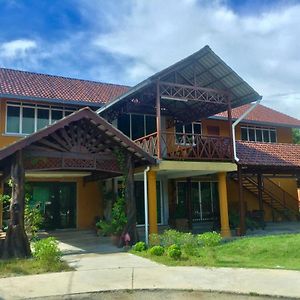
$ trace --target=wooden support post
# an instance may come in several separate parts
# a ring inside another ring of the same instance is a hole
[[[130,236],[131,240],[131,244],[135,244],[139,239],[137,230],[136,225],[136,206],[134,188],[134,166],[133,159],[130,153],[129,155],[128,153],[127,158],[126,164],[127,176],[125,182],[125,192],[126,208],[127,220],[127,224],[125,228],[124,233],[128,232]]]
[[[148,194],[149,214],[149,230],[150,234],[153,233],[157,233],[158,231],[157,218],[157,198],[156,179],[156,172],[151,170],[147,173],[148,175]]]
[[[231,145],[231,150],[232,160],[234,160],[233,153],[233,141],[234,143],[233,139],[233,135],[232,122],[232,113],[231,102],[231,98],[232,97],[228,96],[228,111],[227,109],[228,117],[228,122],[229,130]]]
[[[238,166],[238,174],[239,192],[239,225],[240,235],[244,235],[246,232],[245,213],[245,205],[243,195],[243,183],[242,172],[242,168],[239,164]]]
[[[161,151],[162,150],[161,147],[161,115],[160,96],[160,90],[159,81],[157,81],[156,84],[156,118],[157,136],[157,155],[158,159],[160,159],[162,158]]]
[[[220,172],[222,173],[218,173],[218,180],[219,200],[220,211],[221,231],[221,235],[224,237],[230,237],[231,233],[229,223],[228,209],[227,192],[226,172]]]
[[[189,176],[187,179],[187,193],[186,197],[187,201],[187,209],[188,213],[189,229],[192,230],[192,184],[191,179]]]
[[[22,258],[30,256],[31,252],[29,243],[28,238],[25,232],[24,225],[25,192],[24,188],[25,182],[25,173],[23,163],[22,151],[18,151],[14,156],[12,161],[11,168],[12,190],[12,197],[10,207],[10,220],[4,243],[4,248],[2,254],[3,258]]]

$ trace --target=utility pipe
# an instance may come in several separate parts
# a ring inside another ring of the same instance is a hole
[[[145,220],[145,243],[148,245],[148,211],[148,193],[147,178],[147,174],[150,169],[150,168],[148,165],[144,171],[144,202]]]
[[[233,144],[234,158],[237,163],[239,160],[238,156],[237,158],[236,146],[236,142],[235,129],[238,124],[254,109],[255,109],[257,105],[261,102],[262,98],[260,98],[260,99],[253,103],[251,103],[251,106],[235,121],[232,125],[232,130]]]

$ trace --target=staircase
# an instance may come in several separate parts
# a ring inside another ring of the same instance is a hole
[[[262,187],[261,191],[263,203],[267,205],[272,209],[273,219],[275,219],[274,212],[281,216],[284,220],[291,221],[296,219],[300,221],[299,211],[290,203],[298,203],[298,199],[297,199],[284,190],[279,186],[269,179],[263,176],[262,183]],[[259,199],[259,191],[260,187],[255,177],[243,176],[242,181],[243,188]],[[238,178],[235,174],[234,176],[230,177],[238,184]]]

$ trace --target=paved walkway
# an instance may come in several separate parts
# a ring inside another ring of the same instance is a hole
[[[300,272],[294,271],[220,268],[182,267],[167,267],[133,255],[128,253],[115,253],[111,254],[86,254],[68,255],[64,257],[77,271],[15,277],[0,279],[0,299],[14,299],[35,298],[83,293],[90,293],[104,291],[129,290],[167,289],[186,290],[212,290],[220,292],[247,293],[273,296],[300,297]]]

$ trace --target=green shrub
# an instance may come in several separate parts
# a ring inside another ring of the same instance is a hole
[[[25,229],[27,234],[30,234],[31,238],[31,240],[35,240],[37,237],[37,233],[41,226],[43,222],[43,217],[41,212],[40,209],[36,208],[37,207],[32,207],[27,204],[25,207],[24,216],[24,223]]]
[[[125,206],[126,206],[124,197],[118,197],[117,201],[114,204],[112,208],[111,219],[111,221],[107,221],[101,220],[100,221],[96,223],[96,227],[99,228],[104,236],[109,235],[120,235],[122,232],[127,222],[127,218],[125,212]]]
[[[161,236],[159,234],[153,233],[154,234],[150,234],[149,237],[149,246],[151,247],[156,246],[160,246],[161,244]]]
[[[135,251],[140,252],[147,250],[145,249],[147,248],[145,243],[143,242],[138,242],[131,248]]]
[[[167,230],[162,234],[161,234],[160,238],[161,246],[167,248],[172,245],[175,244],[179,245],[180,243],[181,238],[183,234],[183,233],[177,231],[172,229],[168,230]]]
[[[198,246],[197,237],[194,235],[190,233],[182,233],[178,244],[186,255],[191,256],[195,256],[198,251]]]
[[[153,247],[149,249],[149,253],[152,255],[157,256],[162,256],[164,253],[164,248],[162,246],[156,245],[158,246],[153,246]]]
[[[208,232],[201,234],[199,234],[197,238],[199,246],[209,247],[213,247],[219,245],[221,242],[222,238],[220,234],[214,231],[212,232]]]
[[[38,241],[33,244],[33,256],[38,260],[47,263],[56,263],[60,261],[61,260],[61,256],[62,254],[58,247],[58,242],[55,238],[51,237],[44,239]]]
[[[175,244],[174,244],[170,246],[167,251],[168,256],[172,258],[173,259],[177,260],[181,258],[182,252],[179,246]]]

